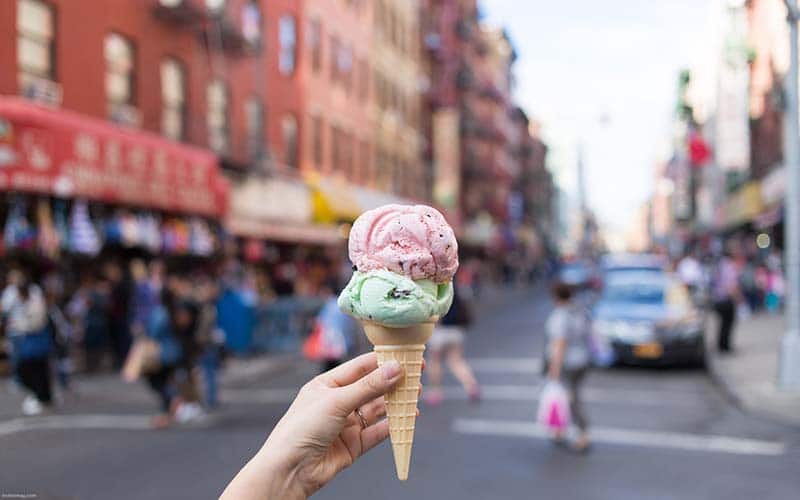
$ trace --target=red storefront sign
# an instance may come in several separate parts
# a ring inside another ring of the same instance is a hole
[[[204,150],[171,142],[146,132],[129,130],[69,111],[46,108],[17,98],[0,97],[0,191],[32,192],[71,198],[79,197],[102,202],[214,217],[221,217],[226,211],[228,186],[219,169],[217,158]]]

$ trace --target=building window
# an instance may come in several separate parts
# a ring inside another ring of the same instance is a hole
[[[338,37],[334,35],[331,35],[330,40],[330,78],[332,82],[337,82],[339,78],[339,55],[340,45]]]
[[[283,15],[279,21],[279,44],[280,48],[279,59],[279,71],[285,75],[290,75],[294,72],[295,66],[296,36],[295,21],[293,17],[289,15]]]
[[[321,116],[314,116],[312,119],[312,152],[315,169],[321,170],[323,162],[323,122]]]
[[[224,11],[226,0],[205,0],[206,7],[208,11],[214,14],[218,14]]]
[[[296,118],[290,114],[286,114],[282,120],[282,129],[284,152],[284,163],[291,168],[296,169],[298,165],[298,128]]]
[[[51,6],[38,0],[17,0],[17,56],[19,72],[19,83],[24,95],[29,84],[35,79],[55,80],[54,61],[54,48],[53,44],[55,27],[54,18],[54,11]]]
[[[242,35],[251,47],[260,47],[262,35],[262,24],[260,8],[256,0],[249,0],[242,6],[241,17]]]
[[[341,167],[341,145],[340,132],[338,127],[332,125],[330,128],[331,154],[331,169],[334,173],[340,171]]]
[[[352,181],[356,179],[357,175],[355,157],[354,138],[352,134],[346,133],[343,136],[344,164],[347,178]]]
[[[228,90],[226,84],[219,80],[215,80],[207,85],[206,95],[208,139],[209,147],[216,152],[221,153],[227,153],[229,149],[229,132],[228,111],[229,103]]]
[[[358,62],[358,92],[359,98],[366,101],[368,99],[369,87],[369,66],[366,60],[363,59]]]
[[[161,63],[160,72],[162,104],[161,121],[161,129],[164,136],[174,140],[182,140],[185,136],[186,98],[186,76],[184,66],[175,59],[166,59]]]
[[[308,41],[311,53],[311,66],[313,71],[317,73],[321,70],[322,64],[322,29],[320,21],[318,19],[310,20],[309,27]]]
[[[356,180],[365,185],[371,184],[371,157],[367,141],[361,141],[359,144],[359,156],[360,170],[358,171]]]
[[[352,86],[353,60],[353,52],[351,47],[340,46],[337,60],[338,72],[340,78],[347,92],[349,92]]]
[[[120,123],[133,124],[138,118],[131,115],[131,107],[134,103],[134,51],[132,42],[125,37],[116,33],[111,33],[106,36],[104,44],[104,54],[106,67],[105,88],[109,116],[111,120]]]
[[[249,157],[253,160],[259,159],[263,151],[264,114],[262,100],[257,96],[250,96],[245,101],[244,105],[245,109],[247,150]]]

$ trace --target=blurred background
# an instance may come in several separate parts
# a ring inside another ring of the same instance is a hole
[[[529,498],[536,492],[561,498],[796,498],[800,443],[800,163],[797,106],[797,18],[782,0],[569,1],[453,0],[0,0],[0,311],[0,494],[62,499],[213,498],[259,446],[301,385],[325,367],[369,349],[366,339],[330,304],[352,273],[346,247],[350,226],[361,212],[389,203],[428,204],[442,211],[458,237],[461,268],[454,282],[468,315],[456,349],[437,352],[457,373],[464,362],[478,381],[446,375],[422,403],[410,482],[397,483],[388,446],[382,446],[317,495],[321,498],[408,498]],[[549,292],[553,281],[568,285],[606,356],[584,384],[594,446],[586,456],[553,447],[535,419],[547,342],[545,321],[555,308]],[[42,304],[37,318],[19,313],[22,304]],[[164,312],[173,332],[161,337],[158,311]]]

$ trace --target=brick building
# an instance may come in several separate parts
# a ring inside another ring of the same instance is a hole
[[[250,200],[235,203],[234,215],[247,211],[248,235],[294,239],[297,234],[286,234],[286,224],[347,221],[373,204],[401,200],[397,195],[428,199],[420,160],[419,97],[418,2],[251,0],[28,0],[11,0],[0,3],[0,66],[14,70],[0,72],[0,95],[18,96],[114,124],[213,152],[233,185],[233,198]],[[294,204],[294,218],[286,218],[285,204]],[[319,239],[319,233],[313,231],[300,239]],[[254,224],[254,218],[267,219],[267,224]],[[272,195],[275,204],[262,203]],[[333,241],[331,231],[322,240]]]
[[[479,248],[502,247],[511,239],[500,235],[530,234],[550,226],[551,211],[549,207],[553,197],[552,180],[544,165],[546,148],[539,138],[531,135],[527,116],[512,104],[512,67],[516,56],[508,36],[502,29],[485,26],[479,22],[476,0],[426,0],[422,29],[429,79],[426,97],[425,129],[428,140],[424,157],[431,166],[434,199],[446,208],[460,224],[462,240],[467,246]]]

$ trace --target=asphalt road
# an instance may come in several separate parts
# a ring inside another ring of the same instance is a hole
[[[388,443],[375,450],[314,497],[322,499],[551,499],[795,499],[800,495],[800,431],[750,417],[730,405],[701,370],[616,369],[591,374],[586,393],[595,442],[592,452],[585,456],[552,446],[532,423],[540,379],[538,364],[542,346],[542,325],[550,304],[538,293],[483,314],[470,333],[468,353],[485,391],[482,403],[470,403],[451,378],[441,407],[421,409],[409,482],[397,482]],[[147,414],[155,405],[140,387],[122,386],[113,379],[106,382],[86,381],[78,396],[69,397],[57,415],[28,421],[14,416],[18,396],[0,394],[0,494],[53,499],[198,499],[215,497],[243,463],[257,449],[302,382],[314,374],[313,366],[302,364],[270,377],[228,384],[223,394],[226,406],[205,424],[162,431],[147,430]]]

